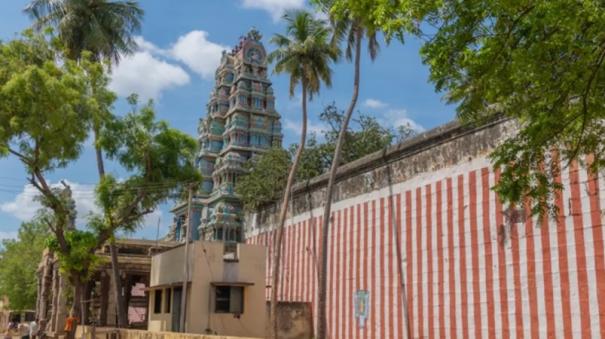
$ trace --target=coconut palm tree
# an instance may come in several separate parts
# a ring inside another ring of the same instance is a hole
[[[34,27],[39,28],[50,26],[56,29],[57,34],[67,49],[67,57],[76,60],[80,58],[83,51],[90,51],[96,60],[107,59],[111,61],[118,62],[121,56],[132,53],[136,47],[136,43],[133,37],[140,30],[143,11],[139,6],[137,1],[85,0],[32,0],[24,11],[35,20]]]
[[[328,236],[331,218],[331,207],[336,176],[341,160],[342,149],[346,133],[359,96],[361,49],[363,39],[367,39],[367,45],[370,58],[374,60],[378,54],[379,46],[377,39],[378,28],[368,15],[373,9],[373,1],[355,2],[354,10],[350,10],[347,1],[340,1],[338,11],[331,11],[335,0],[316,0],[319,7],[329,14],[334,33],[332,42],[337,45],[344,41],[346,45],[345,54],[347,60],[353,61],[354,67],[353,90],[351,99],[341,124],[331,164],[326,192],[323,218],[322,239],[320,250],[321,255],[320,262],[318,294],[318,319],[317,338],[322,339],[327,338],[326,308],[327,286]]]
[[[140,31],[143,10],[139,6],[137,1],[85,0],[32,0],[24,10],[34,19],[34,28],[41,29],[48,27],[53,27],[57,33],[60,40],[66,49],[66,56],[71,59],[81,61],[84,51],[90,53],[92,61],[102,61],[118,63],[121,56],[132,53],[137,46],[133,36]],[[110,115],[108,110],[113,100],[112,95],[103,89],[105,84],[96,84],[90,83],[91,91],[101,90],[91,94],[106,105],[93,113],[92,126],[95,142],[95,147],[98,173],[101,180],[105,174],[103,156],[98,140],[100,131],[105,120]],[[110,242],[113,279],[115,284],[114,297],[117,306],[118,320],[118,325],[127,326],[126,306],[120,293],[121,285],[114,236]],[[102,75],[93,78],[102,81]]]
[[[278,48],[268,56],[269,62],[275,62],[274,73],[287,73],[290,77],[289,86],[290,97],[294,96],[295,88],[300,85],[302,94],[301,102],[302,108],[302,116],[301,137],[289,173],[283,196],[280,213],[276,240],[274,244],[271,307],[272,336],[277,339],[277,323],[276,310],[279,279],[279,268],[281,257],[281,248],[283,233],[291,191],[295,176],[306,141],[307,127],[307,101],[312,100],[313,96],[319,92],[322,81],[327,87],[331,86],[331,63],[338,60],[340,53],[330,41],[331,31],[324,21],[314,19],[310,13],[305,11],[292,11],[283,16],[287,23],[286,35],[276,34],[271,40]]]

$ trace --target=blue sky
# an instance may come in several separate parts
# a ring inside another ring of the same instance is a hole
[[[111,87],[122,97],[115,107],[116,113],[125,112],[124,97],[133,92],[138,92],[142,97],[155,99],[158,117],[167,121],[173,126],[195,136],[198,121],[205,113],[205,105],[213,83],[213,74],[222,50],[233,46],[253,26],[260,30],[267,50],[274,48],[267,42],[273,34],[285,31],[280,17],[285,9],[309,7],[304,0],[194,0],[165,1],[141,0],[140,4],[145,12],[137,53],[124,58],[114,70]],[[375,61],[371,62],[367,54],[363,54],[360,93],[358,109],[362,112],[376,116],[385,125],[395,127],[403,122],[409,122],[421,129],[429,129],[453,119],[455,107],[445,104],[440,93],[435,93],[434,87],[428,80],[429,74],[428,67],[422,64],[419,51],[422,42],[409,37],[404,44],[393,42],[389,47],[382,43],[380,53]],[[21,222],[33,217],[38,205],[32,201],[36,191],[26,185],[26,174],[21,164],[14,157],[0,159],[0,238],[14,237]],[[52,182],[66,180],[72,184],[81,224],[88,212],[95,209],[92,190],[97,179],[92,148],[88,142],[80,159],[66,168],[48,175]],[[318,131],[323,128],[317,117],[323,106],[334,101],[340,107],[345,108],[351,96],[353,65],[344,61],[332,67],[334,71],[332,88],[322,90],[310,105],[310,130]],[[285,144],[297,141],[300,109],[299,97],[289,98],[287,75],[271,75],[277,100],[276,109],[281,113]],[[28,0],[1,0],[0,5],[0,40],[5,41],[12,39],[32,22],[22,11]],[[168,210],[172,203],[168,202],[147,218],[141,228],[134,236],[155,239],[157,223],[160,219],[160,235],[164,234],[173,219]],[[124,173],[119,168],[110,166],[109,170],[118,176]]]

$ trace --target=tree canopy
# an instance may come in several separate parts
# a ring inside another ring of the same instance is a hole
[[[479,124],[499,116],[511,117],[518,123],[519,131],[496,149],[491,155],[494,165],[502,170],[501,181],[494,187],[504,201],[514,203],[531,198],[535,214],[554,209],[549,202],[558,186],[554,179],[561,166],[547,166],[552,157],[552,151],[557,149],[557,160],[564,166],[573,162],[595,157],[589,165],[593,171],[604,166],[605,128],[603,124],[605,100],[603,89],[605,85],[605,5],[600,1],[551,0],[533,1],[469,0],[460,2],[450,1],[406,1],[334,0],[333,13],[341,13],[342,9],[367,11],[366,18],[385,31],[386,36],[409,33],[416,34],[425,41],[421,51],[424,61],[430,68],[430,78],[438,91],[442,91],[449,102],[457,104],[458,117],[465,123]]]
[[[133,52],[136,47],[136,43],[134,39],[134,34],[140,31],[140,25],[143,15],[143,11],[138,5],[138,1],[92,0],[32,0],[24,10],[36,21],[34,27],[43,28],[50,26],[55,28],[59,37],[66,49],[66,56],[74,60],[80,59],[84,51],[90,52],[95,60],[108,60],[119,61],[121,55]]]
[[[77,62],[66,57],[61,42],[50,35],[41,35],[27,31],[23,37],[0,45],[0,132],[0,156],[14,155],[22,162],[28,175],[28,181],[41,193],[38,198],[46,212],[42,220],[50,231],[48,246],[58,256],[61,269],[75,289],[74,312],[79,311],[82,283],[87,280],[99,261],[94,252],[112,238],[116,229],[133,230],[142,218],[183,186],[201,179],[193,162],[196,145],[194,138],[170,127],[166,122],[156,120],[152,103],[145,104],[139,111],[135,98],[131,97],[132,111],[121,117],[111,113],[116,96],[107,89],[108,80],[105,66],[93,60],[91,53],[84,52]],[[102,147],[110,158],[122,166],[129,173],[125,179],[119,180],[112,175],[104,175],[96,189],[97,204],[102,208],[104,213],[89,216],[87,225],[75,225],[75,205],[69,185],[65,182],[59,184],[48,182],[47,175],[55,169],[67,166],[78,158],[91,129],[100,134],[95,146]]]
[[[274,148],[249,160],[246,164],[247,173],[239,177],[236,186],[236,190],[243,200],[246,209],[253,210],[264,204],[278,201],[285,186],[287,172],[297,148],[297,144],[291,144],[287,151],[280,148]],[[388,128],[381,125],[377,118],[369,114],[359,113],[358,118],[353,120],[353,124],[347,132],[341,159],[341,165],[383,149],[396,142],[401,142],[415,135],[416,131],[408,125],[399,126],[395,128]],[[319,138],[316,133],[312,133],[301,156],[301,161],[296,173],[296,181],[301,182],[325,173],[331,166],[335,142],[338,136],[338,131],[344,112],[333,103],[326,106],[320,115],[320,119],[328,128],[322,131]],[[269,176],[273,180],[266,180]]]
[[[37,281],[36,272],[44,250],[49,233],[46,225],[39,217],[31,221],[22,223],[19,229],[17,239],[3,239],[0,245],[0,294],[8,298],[11,310],[25,310],[34,309],[36,300],[37,290]]]

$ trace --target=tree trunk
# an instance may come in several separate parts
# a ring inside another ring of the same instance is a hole
[[[78,273],[71,273],[71,277],[70,281],[74,290],[72,305],[70,312],[70,316],[78,317],[78,321],[74,323],[71,331],[65,333],[65,339],[75,339],[75,332],[78,324],[82,324],[84,320],[84,314],[82,305],[84,301],[83,299],[85,286],[81,281]]]
[[[124,302],[124,296],[122,293],[122,286],[119,268],[117,249],[115,244],[115,240],[112,236],[109,247],[110,246],[112,277],[114,285],[114,301],[116,306],[117,314],[117,327],[127,327],[126,306]]]
[[[273,254],[274,257],[273,262],[271,294],[270,316],[272,327],[272,337],[276,339],[278,334],[277,300],[279,285],[279,269],[281,258],[281,247],[283,236],[283,229],[285,224],[290,196],[296,173],[305,146],[307,127],[307,93],[306,84],[303,80],[302,87],[302,126],[300,142],[295,155],[292,166],[290,169],[283,197],[280,214],[276,240],[273,245],[274,249]]]
[[[112,276],[115,289],[114,290],[114,302],[116,306],[117,318],[117,327],[127,327],[127,319],[126,308],[124,304],[124,298],[122,294],[122,287],[118,263],[117,252],[115,244],[115,240],[112,236],[110,243],[110,248]],[[105,173],[104,166],[104,162],[101,148],[98,144],[99,133],[99,129],[97,126],[94,130],[95,150],[99,177],[100,181],[104,177]]]
[[[320,254],[321,258],[320,265],[320,274],[318,292],[318,320],[317,339],[327,339],[326,301],[327,293],[327,267],[328,257],[327,252],[329,228],[331,219],[331,206],[334,186],[344,140],[352,114],[357,102],[359,91],[360,67],[360,51],[361,47],[362,31],[358,28],[355,33],[354,82],[353,92],[351,101],[341,125],[330,170],[329,181],[326,189],[325,204],[323,218],[323,226],[321,236],[321,241]]]

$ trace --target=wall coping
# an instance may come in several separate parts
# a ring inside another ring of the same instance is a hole
[[[439,145],[482,130],[487,129],[510,120],[509,118],[498,118],[479,126],[473,126],[454,120],[419,134],[401,143],[389,146],[385,148],[343,165],[338,168],[336,179],[336,183],[346,178],[354,176],[363,173],[394,161],[400,160],[422,152]],[[329,171],[306,181],[296,183],[292,189],[292,197],[301,192],[312,190],[326,186],[329,178]]]

